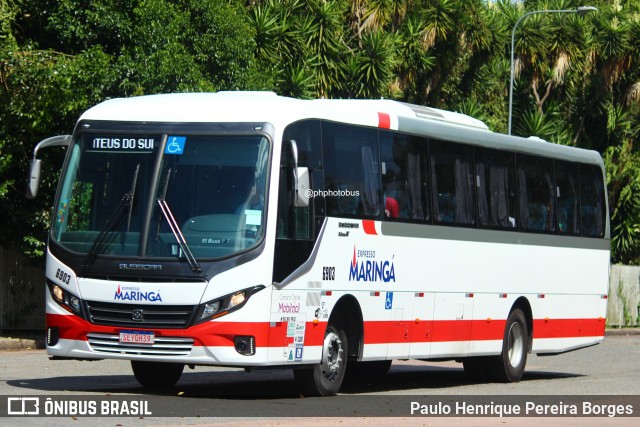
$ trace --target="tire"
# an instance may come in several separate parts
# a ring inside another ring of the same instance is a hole
[[[175,385],[181,376],[184,368],[183,364],[174,363],[156,362],[131,361],[131,366],[136,380],[143,386],[149,388],[161,389],[162,388],[169,388]]]
[[[517,382],[521,380],[524,372],[527,358],[529,338],[527,324],[525,316],[521,309],[514,309],[508,316],[504,333],[502,351],[500,355],[495,357],[493,363],[492,375],[495,380],[502,382]]]
[[[311,368],[302,368],[294,370],[294,376],[301,394],[307,396],[329,396],[337,394],[341,387],[345,376],[347,366],[348,344],[347,336],[344,328],[337,325],[329,325],[325,333],[321,363],[316,365]]]

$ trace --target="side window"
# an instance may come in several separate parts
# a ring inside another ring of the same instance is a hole
[[[523,155],[517,155],[517,173],[521,229],[527,231],[554,232],[556,228],[555,215],[555,189],[553,173],[553,160]]]
[[[412,136],[389,132],[381,132],[380,137],[382,188],[385,205],[385,218],[390,219],[425,221],[430,220],[429,194],[428,147],[426,139]]]
[[[378,133],[377,129],[359,127],[356,126],[322,122],[325,180],[327,213],[334,216],[360,218],[378,218],[382,212],[380,181],[380,170],[378,148]]]
[[[515,154],[496,150],[477,148],[475,152],[476,170],[476,180],[478,204],[478,215],[480,227],[511,229],[515,229],[517,225],[517,211],[515,169]]]
[[[581,214],[583,231],[583,235],[589,237],[604,237],[605,212],[604,187],[602,171],[599,167],[590,165],[580,165],[580,183],[581,205]]]
[[[298,152],[298,166],[304,166],[309,168],[310,172],[320,165],[320,122],[316,120],[309,120],[292,124],[285,129],[283,140],[279,176],[278,222],[277,229],[277,237],[288,239],[311,239],[311,210],[316,205],[316,200],[312,198],[308,207],[294,207],[294,186],[295,181],[294,170],[295,164],[291,149],[291,141],[295,141]]]
[[[580,225],[581,221],[580,214],[580,195],[579,172],[577,164],[560,161],[555,161],[556,194],[557,214],[557,225],[559,233],[566,234],[576,235],[580,234]]]
[[[434,216],[434,221],[438,223],[446,223],[470,225],[475,224],[474,184],[473,157],[471,147],[450,142],[441,142],[435,141],[430,144],[431,181],[432,187],[432,200]]]

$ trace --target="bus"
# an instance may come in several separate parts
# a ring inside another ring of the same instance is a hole
[[[36,197],[41,165],[37,150],[51,146],[68,147],[53,207],[46,257],[46,344],[51,359],[121,359],[130,361],[136,380],[145,387],[172,387],[187,366],[208,365],[253,368],[291,368],[303,395],[335,395],[346,377],[365,378],[384,375],[393,360],[459,361],[471,377],[511,383],[521,380],[529,354],[552,355],[602,343],[604,337],[608,288],[610,231],[603,161],[597,152],[493,132],[482,122],[466,115],[389,100],[298,100],[263,91],[150,95],[105,101],[83,112],[72,134],[48,138],[35,147],[27,196]]]

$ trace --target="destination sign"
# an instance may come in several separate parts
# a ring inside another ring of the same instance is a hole
[[[89,149],[92,151],[124,151],[141,152],[139,151],[149,152],[153,150],[156,145],[156,138],[140,138],[118,137],[96,137],[91,140]]]

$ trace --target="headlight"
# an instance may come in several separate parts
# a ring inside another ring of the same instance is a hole
[[[246,301],[246,291],[242,291],[236,293],[232,295],[231,300],[230,298],[229,308],[232,308],[238,306],[242,304]]]
[[[48,281],[48,285],[52,296],[55,301],[62,307],[68,311],[76,314],[82,316],[82,303],[80,299],[76,296],[65,290],[60,286]]]
[[[193,324],[201,323],[222,316],[239,309],[247,302],[251,295],[252,295],[266,287],[261,285],[241,290],[236,292],[207,302],[198,306],[197,314]]]

